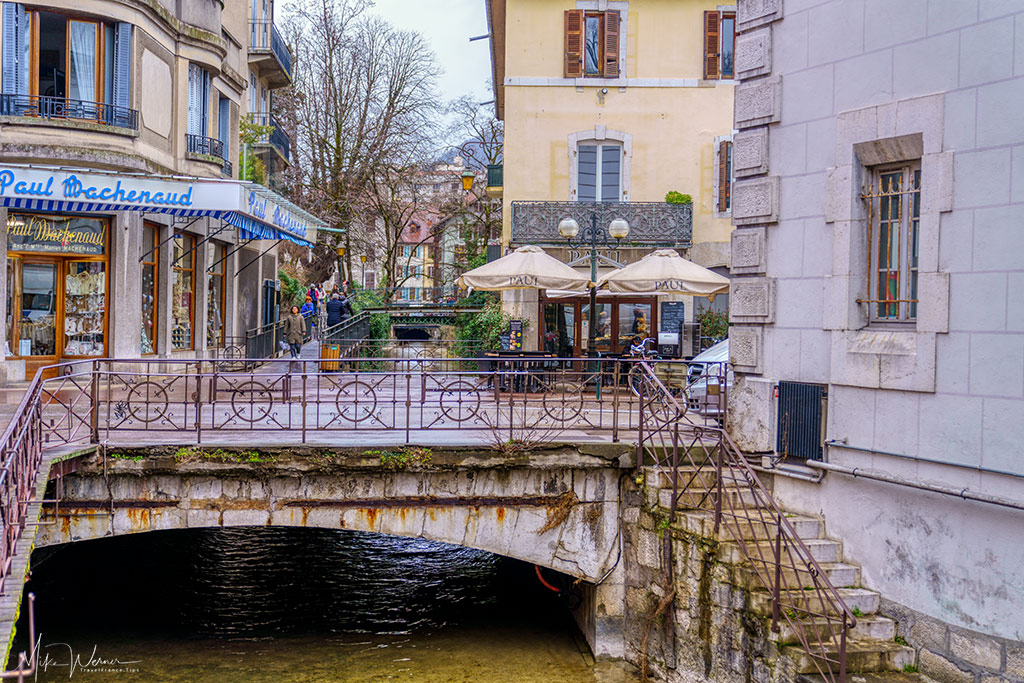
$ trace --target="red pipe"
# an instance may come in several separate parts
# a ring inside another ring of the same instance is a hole
[[[540,566],[535,564],[536,575],[540,581],[545,587],[559,594],[560,590],[551,584],[542,576]]]

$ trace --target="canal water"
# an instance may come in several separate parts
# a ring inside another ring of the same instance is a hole
[[[39,681],[164,681],[234,683],[355,681],[629,683],[638,679],[620,664],[593,663],[569,615],[563,598],[540,585],[532,565],[474,550],[425,541],[346,531],[270,528],[165,531],[40,549],[33,555],[33,576],[25,590],[36,593]],[[24,607],[14,653],[29,647]]]

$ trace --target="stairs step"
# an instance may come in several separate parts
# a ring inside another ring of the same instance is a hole
[[[679,499],[677,505],[677,510],[698,509],[710,509],[714,505],[707,489],[692,488],[679,492]],[[749,488],[725,487],[723,491],[723,506],[727,509],[758,507],[758,502],[754,494]],[[659,505],[664,508],[670,508],[673,492],[671,488],[662,488],[659,493]]]
[[[877,592],[862,588],[838,588],[837,592],[850,610],[859,609],[863,615],[873,615],[879,607],[880,597]],[[802,591],[783,591],[782,600],[783,604],[795,605],[799,609],[814,612],[821,612],[823,608],[823,603],[828,603],[818,591]],[[771,595],[767,591],[760,590],[751,592],[750,610],[763,616],[770,616],[772,611]]]
[[[738,536],[744,540],[767,540],[775,536],[777,528],[775,523],[770,520],[770,515],[758,509],[728,511],[724,514],[717,537],[721,541],[732,541]],[[683,521],[686,531],[708,538],[715,538],[713,513],[701,511],[684,512]],[[792,526],[797,536],[802,539],[822,538],[823,524],[821,518],[797,515],[787,516],[787,520]]]
[[[796,644],[806,638],[808,642],[826,641],[839,634],[843,623],[838,617],[828,620],[822,617],[810,617],[800,620],[797,628],[782,616],[779,625],[779,633],[769,635],[770,640],[785,644]],[[848,634],[852,641],[892,641],[896,634],[896,624],[894,620],[880,615],[865,615],[857,618],[857,624]]]
[[[904,666],[914,664],[916,654],[912,648],[889,641],[850,640],[846,645],[847,673],[902,671]],[[819,674],[823,671],[839,672],[838,650],[829,644],[812,645],[813,655],[805,651],[800,646],[786,646],[782,650],[793,660],[797,674]]]
[[[691,465],[680,465],[677,469],[677,477],[678,485],[681,489],[691,486],[707,489],[714,486],[717,480],[714,464],[698,467]],[[663,488],[671,488],[673,484],[671,473],[668,469],[648,467],[647,483]],[[727,485],[738,485],[744,487],[748,486],[741,471],[734,468],[726,468],[723,472],[723,482]]]
[[[837,562],[842,560],[841,543],[832,539],[822,538],[802,539],[804,544],[810,552],[811,556],[818,562]],[[721,553],[720,558],[724,563],[739,564],[745,559],[738,542],[730,541],[720,545]],[[772,558],[774,553],[774,543],[770,541],[755,541],[745,543],[747,552],[754,558]],[[791,557],[799,561],[803,559],[801,555],[783,544],[782,551],[783,562],[789,562]]]
[[[860,577],[860,567],[840,562],[819,563],[820,568],[833,586],[837,587],[855,587],[859,585]],[[794,567],[783,564],[780,574],[782,588],[788,590],[815,587],[814,577],[809,570]],[[752,566],[741,566],[738,574],[742,585],[754,590],[763,589],[764,585]],[[763,572],[768,572],[770,577],[774,580],[775,567],[773,563],[761,565],[759,569]]]

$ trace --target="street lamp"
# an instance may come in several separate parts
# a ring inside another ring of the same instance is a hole
[[[343,285],[345,280],[344,265],[344,256],[346,252],[346,248],[343,246],[336,247],[336,253],[338,257],[339,275],[340,280],[339,285],[339,290],[343,291]]]
[[[363,254],[359,256],[362,265],[361,282],[362,289],[366,289],[365,270],[365,264],[367,260],[367,255]]]
[[[621,218],[615,218],[609,224],[606,231],[597,229],[597,212],[592,212],[589,226],[581,230],[579,223],[571,217],[564,218],[558,225],[558,232],[568,243],[570,248],[579,249],[589,245],[590,249],[591,278],[588,342],[588,355],[596,355],[597,311],[597,266],[599,258],[610,262],[610,260],[598,254],[599,237],[602,246],[609,247],[618,246],[622,239],[628,236],[630,227],[627,221]],[[614,246],[609,240],[609,236],[615,240]]]
[[[462,187],[465,192],[468,192],[472,189],[475,178],[474,172],[467,167],[461,175]]]

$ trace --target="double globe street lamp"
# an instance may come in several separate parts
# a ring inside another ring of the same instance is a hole
[[[609,248],[617,248],[621,241],[628,236],[630,228],[629,223],[621,218],[616,218],[611,221],[605,230],[598,230],[597,213],[591,215],[590,225],[584,228],[581,235],[581,227],[575,219],[568,217],[561,220],[558,226],[559,235],[567,240],[569,247],[573,249],[581,249],[589,246],[590,250],[591,279],[588,333],[588,355],[596,356],[597,318],[597,299],[598,260],[603,261],[615,267],[619,267],[623,265],[598,253],[598,246]],[[568,263],[571,267],[585,259],[581,258]],[[614,244],[609,240],[609,236],[614,240]]]

